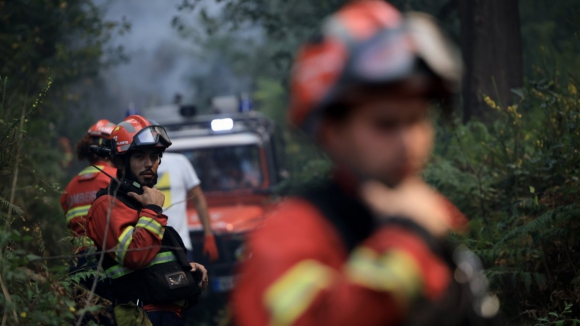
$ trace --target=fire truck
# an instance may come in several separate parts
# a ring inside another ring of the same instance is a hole
[[[210,281],[204,296],[224,301],[229,291],[233,288],[236,278],[235,267],[243,252],[243,241],[246,234],[260,225],[266,211],[271,204],[271,196],[275,187],[284,177],[282,150],[282,139],[273,122],[260,113],[249,109],[251,105],[237,97],[223,97],[212,100],[212,110],[217,113],[205,115],[197,115],[194,106],[176,104],[151,108],[144,111],[143,115],[165,127],[173,143],[168,151],[185,155],[193,166],[201,182],[201,186],[208,203],[211,225],[215,235],[220,257],[217,262],[210,263],[202,253],[203,241],[203,230],[194,207],[188,204],[188,221],[191,239],[196,260],[207,267]]]

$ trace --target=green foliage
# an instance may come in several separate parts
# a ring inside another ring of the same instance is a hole
[[[23,210],[22,218],[15,221],[21,226],[28,223],[40,223],[50,252],[55,253],[66,249],[57,241],[67,234],[58,200],[67,176],[62,164],[64,152],[58,149],[58,137],[77,138],[80,130],[86,130],[86,124],[82,124],[83,114],[74,113],[79,100],[72,85],[83,79],[95,77],[103,67],[119,62],[122,57],[122,48],[109,48],[105,45],[112,33],[125,30],[128,26],[113,22],[105,21],[99,8],[90,0],[74,1],[46,0],[25,0],[21,1],[0,1],[0,74],[2,90],[6,92],[2,99],[2,106],[0,110],[0,162],[0,197]],[[45,95],[47,81],[51,84],[51,91]]]
[[[7,319],[9,325],[60,325],[72,322],[75,317],[76,305],[69,289],[65,288],[59,280],[49,269],[47,265],[37,260],[37,256],[29,254],[24,248],[28,248],[36,242],[39,248],[42,241],[39,228],[25,230],[21,233],[15,230],[10,231],[1,226],[0,231],[0,247],[2,251],[0,258],[0,285],[3,293],[0,297],[0,307],[3,307],[4,325]]]
[[[253,97],[256,101],[257,109],[274,120],[280,128],[284,151],[283,156],[284,160],[284,164],[283,168],[289,173],[289,177],[277,186],[277,193],[281,195],[285,195],[293,193],[300,190],[301,186],[310,181],[323,180],[328,176],[331,166],[330,160],[304,135],[297,131],[286,128],[286,114],[287,98],[285,90],[279,83],[274,80],[265,78],[257,80],[257,89]]]
[[[538,323],[534,326],[549,326],[547,325],[563,326],[568,325],[575,326],[580,324],[580,319],[574,318],[569,318],[572,314],[572,310],[573,304],[566,303],[564,308],[560,313],[552,311],[548,313],[548,316],[539,318]]]
[[[71,123],[73,119],[82,120],[82,116],[70,114],[78,99],[72,85],[82,79],[96,76],[102,67],[117,62],[120,58],[120,49],[109,49],[104,45],[112,33],[125,26],[103,20],[101,12],[92,1],[23,0],[19,1],[0,1],[0,276],[2,325],[62,325],[76,322],[79,310],[86,305],[90,310],[101,309],[97,301],[85,304],[87,291],[79,288],[78,282],[92,273],[88,271],[69,276],[67,254],[71,252],[71,246],[61,239],[67,234],[65,220],[59,201],[67,174],[61,162],[65,153],[56,148],[59,136],[70,136],[87,127],[81,123]]]
[[[496,113],[496,121],[487,125],[474,121],[454,128],[444,125],[439,126],[435,155],[424,174],[425,178],[453,201],[465,213],[472,218],[471,231],[462,238],[484,261],[493,290],[500,296],[505,317],[518,318],[520,322],[537,320],[541,325],[556,324],[572,324],[572,320],[553,317],[553,310],[577,314],[580,292],[579,253],[577,249],[580,242],[580,224],[577,218],[580,213],[578,182],[580,155],[576,146],[580,141],[580,102],[576,82],[571,78],[562,85],[560,75],[549,78],[545,73],[545,81],[531,83],[523,89],[515,91],[520,99],[516,104],[503,109],[486,97],[486,102]]]

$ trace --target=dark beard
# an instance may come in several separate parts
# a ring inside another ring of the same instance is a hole
[[[153,173],[153,177],[150,181],[143,183],[138,180],[140,180],[138,176],[133,173],[133,171],[130,171],[130,178],[135,181],[136,181],[142,186],[146,186],[150,188],[152,188],[156,185],[158,178],[158,174],[151,171],[149,171]]]

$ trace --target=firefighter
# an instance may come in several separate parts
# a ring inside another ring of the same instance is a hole
[[[157,181],[157,172],[164,150],[172,144],[163,127],[152,124],[141,116],[133,115],[128,117],[114,129],[106,146],[97,147],[93,150],[101,155],[108,155],[117,169],[116,178],[111,180],[107,188],[100,190],[90,209],[87,220],[87,234],[104,253],[102,266],[105,271],[115,302],[115,317],[119,326],[122,319],[125,324],[127,318],[134,318],[132,307],[145,312],[153,325],[184,325],[180,315],[186,307],[194,304],[208,282],[206,270],[202,265],[188,262],[183,243],[177,232],[167,225],[167,216],[162,213],[165,195],[153,187]]]
[[[263,227],[249,236],[247,258],[241,265],[241,276],[232,296],[234,319],[238,325],[487,325],[499,307],[496,299],[486,294],[485,281],[476,257],[465,250],[453,251],[444,241],[456,218],[445,200],[421,180],[419,174],[433,146],[433,127],[429,119],[432,101],[444,102],[445,109],[460,79],[459,59],[432,19],[425,15],[410,13],[404,16],[388,3],[377,0],[353,1],[325,20],[320,31],[297,53],[291,77],[290,122],[315,140],[334,162],[334,173],[328,182],[310,187],[300,195],[283,201],[265,220]]]
[[[66,218],[67,226],[75,237],[85,237],[85,220],[91,204],[95,199],[97,191],[105,187],[109,184],[110,178],[100,171],[102,170],[111,175],[116,175],[116,170],[110,165],[110,161],[106,158],[102,158],[90,152],[90,145],[102,145],[108,138],[110,134],[116,125],[105,119],[102,119],[89,128],[86,134],[76,145],[77,158],[81,161],[85,160],[89,160],[89,166],[84,169],[70,181],[61,197],[60,202]]]
[[[69,274],[89,269],[96,269],[97,264],[93,258],[87,256],[92,243],[86,236],[86,218],[91,204],[94,200],[98,191],[109,184],[109,178],[105,173],[115,176],[116,170],[110,164],[109,159],[101,158],[90,152],[90,145],[101,145],[105,142],[116,125],[103,118],[89,128],[86,134],[76,145],[77,158],[81,161],[88,160],[90,165],[84,169],[70,181],[61,197],[61,205],[65,215],[68,227],[73,236],[73,246],[78,258],[70,263]],[[111,299],[109,290],[104,282],[98,282],[94,293],[107,300]],[[87,289],[91,289],[94,281],[93,276],[80,279],[80,284]],[[105,313],[98,317],[102,325],[115,325]],[[85,323],[89,322],[94,317],[87,317]]]

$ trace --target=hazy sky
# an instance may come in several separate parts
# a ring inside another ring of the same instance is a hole
[[[182,39],[172,27],[171,22],[172,18],[178,14],[177,6],[182,0],[117,0],[110,3],[105,17],[111,20],[120,21],[123,16],[131,23],[131,28],[129,33],[122,36],[116,36],[112,44],[123,44],[126,53],[130,58],[130,62],[112,69],[104,73],[110,98],[117,98],[124,112],[130,103],[134,103],[137,108],[145,106],[170,103],[177,92],[183,94],[186,99],[192,96],[186,78],[196,66],[192,55],[193,45],[189,41]]]

